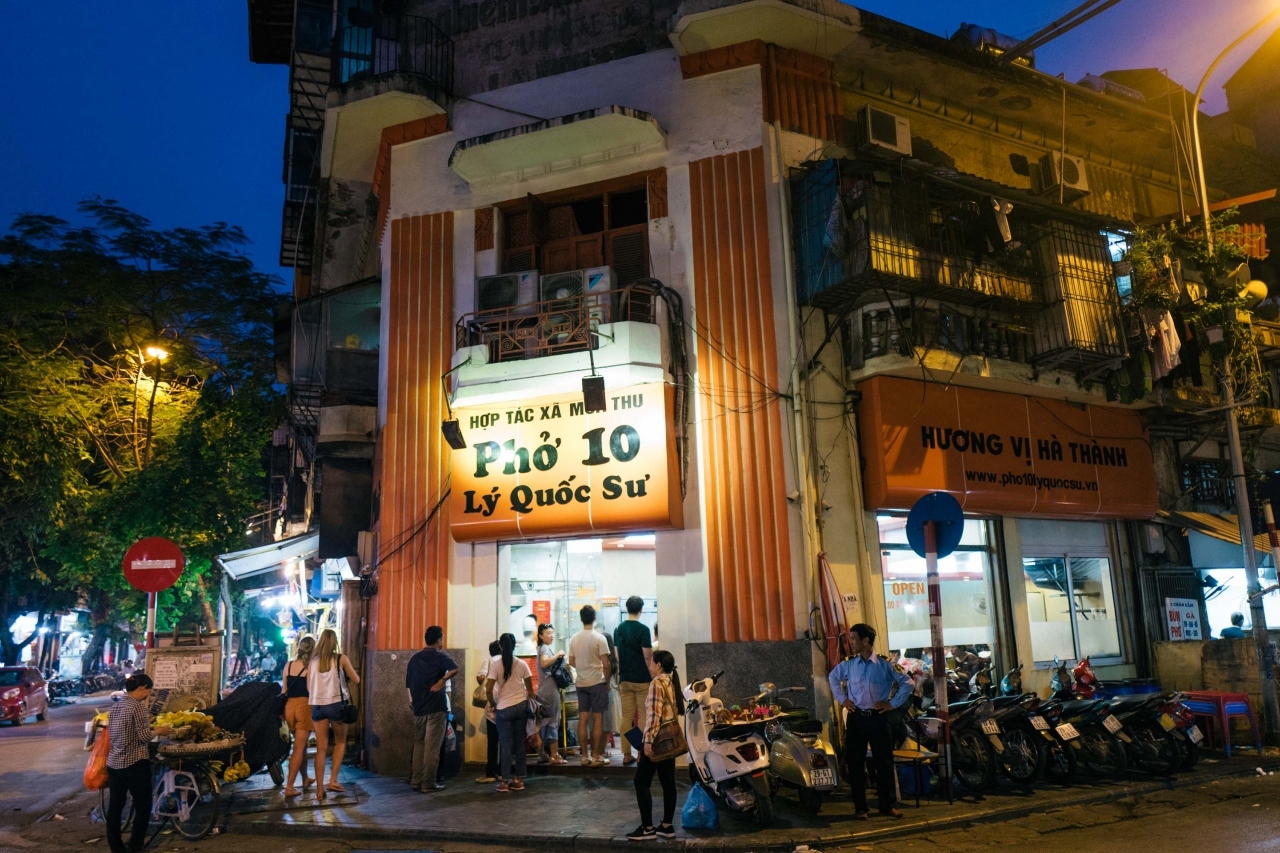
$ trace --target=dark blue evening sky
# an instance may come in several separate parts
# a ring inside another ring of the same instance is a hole
[[[282,188],[280,181],[287,78],[285,67],[253,65],[247,58],[247,5],[244,0],[148,2],[5,3],[6,48],[0,55],[0,79],[6,83],[6,102],[0,122],[0,229],[22,210],[76,218],[75,203],[86,195],[113,197],[163,227],[224,221],[242,226],[253,242],[248,251],[261,270],[292,276],[277,266]],[[1118,5],[1037,53],[1040,69],[1072,79],[1114,68],[1166,67],[1175,80],[1192,89],[1215,54],[1272,8],[1277,0],[1124,0]],[[977,22],[1016,36],[1025,36],[1079,4],[1077,0],[864,0],[856,5],[938,34],[952,33],[962,21]],[[1226,108],[1220,85],[1265,37],[1265,32],[1233,53],[1208,87],[1207,110],[1214,114]]]

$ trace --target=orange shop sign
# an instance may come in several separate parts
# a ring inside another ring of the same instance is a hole
[[[450,533],[459,542],[536,536],[567,535],[683,526],[671,409],[673,390],[659,382],[608,392],[606,412],[585,414],[582,395],[573,393],[454,409],[468,447],[451,453]]]
[[[1141,416],[1131,411],[884,376],[861,382],[860,428],[867,508],[907,510],[924,494],[941,490],[954,495],[967,512],[1075,517],[1145,518],[1156,515],[1157,496],[1151,451]]]

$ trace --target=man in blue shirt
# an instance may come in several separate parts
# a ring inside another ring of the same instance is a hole
[[[406,673],[406,685],[415,722],[415,736],[411,756],[411,773],[410,784],[414,790],[428,793],[443,790],[445,786],[438,780],[439,763],[447,724],[447,700],[444,692],[448,679],[457,673],[458,667],[443,651],[443,629],[439,626],[430,626],[425,633],[425,648],[410,658]]]
[[[875,628],[859,622],[850,628],[854,656],[838,664],[828,677],[833,695],[845,714],[844,749],[855,810],[854,819],[866,821],[869,812],[866,795],[865,759],[869,744],[877,773],[878,808],[881,814],[893,818],[903,818],[903,813],[896,808],[896,789],[894,777],[892,733],[885,713],[904,705],[912,695],[913,687],[909,677],[874,654]]]
[[[1231,626],[1224,628],[1220,631],[1220,638],[1229,639],[1238,639],[1247,637],[1243,629],[1244,619],[1244,615],[1238,611],[1231,614]]]

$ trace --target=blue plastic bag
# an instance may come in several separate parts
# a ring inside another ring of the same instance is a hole
[[[692,788],[682,811],[682,828],[689,830],[719,830],[718,812],[714,801],[699,783],[695,783]]]

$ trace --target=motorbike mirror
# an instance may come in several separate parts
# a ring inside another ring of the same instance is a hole
[[[774,683],[770,682],[763,682],[758,685],[758,689],[762,695],[769,695],[776,691],[776,687]]]

